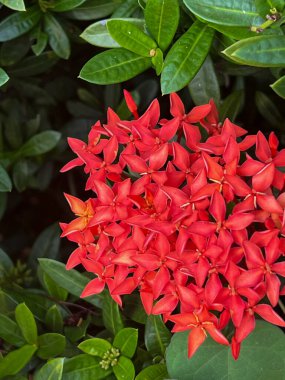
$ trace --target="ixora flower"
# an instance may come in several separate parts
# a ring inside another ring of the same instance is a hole
[[[281,169],[285,166],[285,149],[278,150],[278,140],[272,132],[268,139],[260,132],[255,135],[246,135],[247,131],[226,119],[223,123],[219,123],[217,110],[213,101],[185,113],[184,105],[177,94],[170,94],[170,120],[160,119],[159,101],[154,100],[144,114],[139,116],[137,107],[130,94],[125,90],[126,102],[135,120],[120,120],[113,110],[108,110],[107,124],[97,123],[91,127],[87,143],[74,139],[67,140],[76,157],[61,170],[66,171],[82,165],[87,176],[86,189],[95,192],[93,197],[83,201],[71,195],[64,195],[77,218],[67,224],[62,222],[62,235],[78,245],[67,262],[67,270],[80,264],[95,275],[83,291],[82,297],[100,293],[107,287],[113,299],[122,307],[122,295],[138,291],[147,314],[162,314],[165,321],[173,321],[173,332],[189,330],[188,354],[190,358],[209,335],[220,344],[231,345],[233,356],[237,359],[242,341],[254,330],[256,315],[271,323],[285,327],[285,322],[274,310],[282,291],[280,277],[285,277],[284,242],[285,206],[284,175]],[[221,332],[232,321],[234,331],[230,342]]]

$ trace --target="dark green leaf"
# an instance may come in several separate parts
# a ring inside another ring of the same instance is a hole
[[[114,20],[112,19],[107,22],[107,28],[111,36],[120,46],[137,54],[142,56],[149,57],[153,56],[155,54],[155,50],[157,46],[154,40],[151,39],[148,35],[144,33],[137,27],[132,23],[127,21],[121,20]]]
[[[138,330],[133,328],[124,328],[118,332],[115,336],[113,343],[113,346],[119,349],[122,354],[127,357],[132,358],[135,353],[137,347],[138,337]]]
[[[1,0],[1,3],[7,7],[14,10],[19,11],[25,11],[25,5],[23,0]]]
[[[68,295],[68,291],[57,284],[56,283],[50,276],[45,273],[44,272],[43,279],[45,287],[50,295],[56,299],[59,300],[64,301],[67,299]]]
[[[39,28],[35,28],[34,33],[32,33],[32,37],[35,39],[35,43],[32,46],[32,50],[36,56],[39,56],[45,49],[47,45],[48,41],[48,35],[42,31],[41,26],[37,27]]]
[[[241,110],[243,106],[244,102],[244,91],[242,90],[239,90],[232,92],[228,97],[224,99],[220,107],[220,120],[223,121],[227,118],[228,118],[233,121],[234,121]]]
[[[37,371],[33,378],[35,380],[60,380],[62,379],[62,375],[64,362],[64,358],[57,358],[49,361],[41,367],[39,371]]]
[[[125,0],[113,13],[111,17],[113,18],[130,17],[138,7],[138,1],[136,0]]]
[[[24,344],[25,342],[21,333],[21,331],[17,325],[13,320],[2,314],[0,314],[0,337],[5,341],[11,344],[16,346],[20,346]]]
[[[250,66],[265,67],[278,67],[280,66],[285,67],[285,36],[267,35],[262,36],[254,37],[239,41],[227,48],[223,52],[226,56],[236,62],[241,64],[245,64]]]
[[[147,315],[142,305],[139,295],[135,294],[130,294],[132,295],[126,295],[124,298],[124,307],[123,311],[126,316],[132,320],[138,323],[145,324],[147,319]]]
[[[241,380],[250,380],[283,379],[285,371],[285,335],[280,329],[265,322],[257,321],[255,330],[242,344],[239,358],[235,361],[232,357],[230,348],[217,343],[210,338],[207,339],[190,360],[187,357],[188,346],[187,342],[189,331],[181,333],[174,334],[170,344],[166,352],[166,361],[168,370],[170,377],[181,380],[202,380],[209,379],[218,380],[222,379]]]
[[[161,83],[162,93],[166,94],[180,90],[188,83],[192,80],[202,65],[209,51],[214,35],[214,30],[206,25],[198,21],[196,21],[189,29],[173,46],[167,55],[165,60],[161,78]]]
[[[58,285],[67,290],[72,294],[79,298],[83,290],[89,281],[88,278],[83,275],[75,270],[71,270],[67,271],[64,264],[54,260],[48,259],[39,259],[40,265],[43,270],[55,281]],[[99,295],[93,296],[85,298],[86,301],[92,304],[100,307],[100,303],[101,299]]]
[[[81,5],[86,0],[54,0],[52,4],[51,10],[54,12],[62,12],[71,10]]]
[[[26,305],[25,303],[21,303],[16,307],[15,312],[15,318],[18,325],[21,330],[23,336],[28,343],[33,344],[37,344],[37,326],[33,314],[30,310]]]
[[[179,4],[177,0],[148,0],[145,10],[145,18],[147,27],[151,34],[153,36],[161,50],[165,51],[172,41],[177,29],[179,21],[180,12],[179,8]]]
[[[270,86],[278,95],[284,99],[285,99],[285,76],[283,76],[276,81]]]
[[[81,35],[81,38],[93,45],[103,47],[110,48],[121,47],[111,36],[107,28],[107,24],[108,20],[102,20],[88,26]],[[131,22],[135,25],[143,31],[145,26],[145,21],[141,19],[120,19],[116,18],[111,20],[122,20],[126,21]]]
[[[152,63],[155,68],[157,76],[158,75],[160,75],[163,68],[163,55],[162,51],[158,48],[157,47],[155,54],[152,58]]]
[[[12,261],[10,257],[0,248],[0,264],[6,272],[10,271],[13,267],[14,266]]]
[[[44,17],[44,28],[49,38],[49,44],[50,46],[57,56],[64,59],[68,59],[70,55],[70,43],[68,38],[64,30],[59,22],[55,17],[48,13]]]
[[[112,348],[112,345],[107,340],[98,338],[94,338],[83,341],[79,344],[78,348],[82,351],[88,354],[93,356],[97,356],[103,358],[104,354],[110,349]]]
[[[90,323],[90,319],[89,317],[85,320],[81,320],[79,325],[75,326],[65,326],[64,331],[67,338],[73,343],[77,342],[86,336],[87,329]]]
[[[42,14],[38,6],[34,6],[23,12],[18,12],[14,13],[6,18],[0,22],[0,40],[1,42],[10,40],[20,36],[24,34],[30,30],[38,23],[40,19]]]
[[[217,77],[213,63],[209,55],[208,56],[199,71],[189,85],[190,94],[195,104],[199,105],[208,103],[211,98],[214,99],[215,103],[219,105],[220,99],[220,89]]]
[[[0,50],[0,65],[7,66],[9,66],[14,64],[21,60],[27,53],[30,47],[30,43],[29,38],[26,37],[28,36],[23,36],[16,39],[9,41],[3,43]]]
[[[5,356],[4,359],[0,360],[0,379],[7,379],[8,374],[9,375],[14,375],[18,373],[30,360],[37,349],[37,347],[33,345],[26,345],[18,349],[12,351]]]
[[[83,67],[80,73],[80,78],[92,83],[101,84],[110,84],[123,82],[139,74],[147,69],[151,66],[151,58],[142,57],[132,52],[122,48],[115,48],[101,53],[90,59]]]
[[[241,40],[246,38],[255,37],[257,36],[256,32],[251,31],[248,27],[230,26],[208,23],[208,25],[226,36],[236,40]],[[271,29],[265,29],[262,33],[262,35],[272,34],[273,35],[277,35],[275,34],[281,35],[283,34],[281,29],[277,28],[273,28],[275,29],[269,28]]]
[[[52,259],[56,259],[58,257],[60,244],[60,230],[58,224],[54,223],[43,231],[39,235],[33,245],[32,250],[29,256],[29,260],[28,261],[31,266],[36,267],[38,259],[44,257]]]
[[[163,322],[160,316],[152,315],[148,317],[145,329],[145,345],[148,351],[150,351],[152,355],[159,355],[164,356],[165,350],[169,343],[171,338],[171,334],[170,332]]]
[[[122,0],[87,0],[81,5],[72,11],[66,12],[66,16],[73,19],[82,20],[91,20],[100,19],[105,17],[111,14],[122,2]]]
[[[66,359],[64,365],[63,375],[62,380],[89,380],[94,379],[96,373],[96,380],[100,380],[103,379],[113,372],[111,367],[107,370],[101,368],[100,363],[101,359],[87,354],[83,354],[74,357],[70,359]]]
[[[283,118],[278,108],[270,97],[264,93],[260,91],[256,91],[255,96],[255,102],[258,110],[263,117],[271,126],[275,128],[279,128],[283,129],[283,125],[284,123]]]
[[[58,306],[56,305],[52,305],[48,310],[45,317],[45,322],[49,330],[50,330],[54,332],[62,332],[63,326],[63,319],[60,311]]]
[[[27,187],[29,182],[29,170],[28,163],[25,159],[18,161],[13,167],[13,171],[12,176],[14,184],[17,190],[20,192],[24,191]]]
[[[118,362],[113,368],[114,373],[117,379],[118,380],[133,380],[135,376],[135,370],[134,366],[132,362],[129,358],[122,356],[120,356],[118,360]]]
[[[156,365],[152,365],[145,368],[136,376],[135,380],[164,380],[169,377],[166,366],[165,364],[154,364]]]
[[[42,359],[48,359],[55,356],[59,355],[64,351],[66,343],[65,337],[63,335],[55,333],[45,333],[47,334],[43,334],[38,337],[38,347],[39,347],[36,355]]]
[[[223,25],[236,26],[245,26],[249,27],[253,25],[261,25],[264,21],[259,15],[253,0],[238,0],[240,1],[232,0],[183,0],[185,5],[197,16],[209,22]]]
[[[24,157],[31,157],[40,155],[45,153],[53,149],[57,144],[60,139],[61,135],[59,132],[50,130],[51,131],[45,131],[35,135],[31,138],[22,146],[20,150],[20,154]]]
[[[0,192],[4,192],[11,191],[12,189],[12,183],[8,174],[4,168],[0,165]]]
[[[124,326],[121,314],[120,313],[118,304],[114,301],[108,293],[105,293],[103,304],[103,321],[106,328],[109,331],[114,335],[116,335]]]
[[[3,217],[3,216],[5,213],[7,205],[7,193],[5,192],[0,192],[0,221]]]
[[[260,17],[266,18],[266,15],[270,15],[272,13],[269,11],[275,9],[280,12],[283,10],[285,3],[285,1],[283,0],[255,0],[255,5],[259,14],[262,16]]]
[[[19,77],[34,76],[43,73],[47,71],[58,61],[58,57],[52,52],[46,52],[38,56],[32,56],[26,58],[18,64],[9,69],[9,74],[14,75],[12,76]]]

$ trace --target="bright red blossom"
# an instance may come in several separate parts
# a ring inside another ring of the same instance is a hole
[[[138,290],[147,314],[162,314],[164,319],[174,322],[173,332],[189,330],[188,353],[190,358],[209,335],[220,344],[229,345],[228,339],[221,332],[231,320],[235,329],[231,344],[233,356],[238,357],[241,343],[254,329],[256,315],[271,323],[285,327],[285,322],[274,310],[280,295],[285,293],[281,286],[280,277],[285,277],[284,251],[285,247],[285,208],[284,175],[280,168],[285,166],[285,150],[278,151],[278,138],[271,132],[268,142],[262,133],[246,136],[247,131],[227,120],[220,124],[216,107],[212,101],[205,105],[196,107],[187,113],[177,93],[170,96],[170,120],[160,119],[159,103],[155,99],[141,117],[131,94],[125,91],[126,102],[135,120],[123,121],[109,108],[106,125],[98,122],[91,128],[87,144],[77,139],[69,139],[69,145],[77,157],[61,169],[66,171],[82,164],[88,177],[86,189],[93,191],[94,196],[85,202],[71,195],[65,196],[76,218],[68,224],[61,223],[62,235],[78,245],[68,260],[67,270],[80,264],[95,275],[83,291],[82,297],[100,293],[107,286],[112,297],[119,305],[123,305],[122,296]],[[208,133],[206,140],[201,138]]]

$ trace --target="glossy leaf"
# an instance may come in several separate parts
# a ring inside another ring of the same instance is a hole
[[[151,66],[151,60],[152,59],[140,56],[132,52],[122,48],[118,48],[114,49],[111,49],[101,53],[90,59],[83,67],[80,73],[80,78],[92,83],[99,84],[110,84],[123,82],[139,74],[147,69]]]
[[[139,5],[137,0],[124,0],[121,5],[119,5],[117,9],[113,12],[111,17],[112,19],[120,17],[129,17],[135,12]]]
[[[145,344],[148,351],[153,355],[159,355],[164,356],[164,352],[170,341],[171,337],[171,333],[162,321],[161,316],[152,315],[148,317],[145,328]]]
[[[283,0],[255,0],[255,5],[259,14],[264,18],[267,16],[265,15],[270,15],[270,10],[274,8],[281,13],[285,5],[285,1]]]
[[[9,41],[4,42],[1,46],[0,53],[0,65],[5,66],[10,66],[15,64],[21,60],[26,55],[30,48],[31,43],[27,35],[25,35]]]
[[[137,347],[138,337],[138,330],[133,328],[125,328],[121,330],[116,334],[116,335],[113,342],[113,346],[119,349],[122,354],[127,357],[132,358],[135,353]]]
[[[57,358],[49,361],[41,367],[39,371],[37,371],[33,378],[35,380],[60,380],[62,379],[62,375],[64,362],[64,358]]]
[[[253,25],[261,25],[264,21],[259,15],[257,10],[255,6],[254,0],[207,0],[183,0],[186,7],[198,17],[210,22],[223,25],[236,26],[245,26],[249,27]]]
[[[7,7],[14,10],[19,11],[24,11],[26,10],[24,1],[22,0],[1,0],[1,3]]]
[[[107,22],[107,28],[111,36],[120,46],[137,54],[143,56],[148,57],[152,56],[152,52],[156,49],[157,45],[149,36],[144,33],[137,27],[132,23],[127,21],[121,20],[112,20],[112,19]]]
[[[26,342],[25,341],[21,332],[21,331],[16,323],[11,319],[3,314],[0,314],[0,338],[4,340],[4,341],[16,346],[20,346],[24,344]]]
[[[100,380],[103,379],[112,373],[112,367],[106,370],[101,368],[100,363],[101,359],[87,354],[82,354],[65,360],[63,373],[62,380],[87,380],[94,379],[96,373],[96,380]]]
[[[282,379],[285,372],[285,336],[281,329],[262,321],[257,321],[255,329],[242,344],[239,358],[235,361],[232,357],[230,348],[229,347],[218,344],[209,337],[190,360],[187,357],[187,343],[189,332],[178,333],[174,335],[166,352],[166,362],[169,374],[171,378],[182,380],[229,379],[233,380],[272,379]]]
[[[71,270],[67,271],[64,264],[54,260],[42,258],[43,259],[39,259],[40,265],[43,270],[60,286],[68,291],[73,295],[80,297],[83,290],[89,281],[88,278],[83,275],[75,270]],[[100,296],[92,296],[84,299],[88,302],[97,306],[100,306],[100,300],[101,300]]]
[[[156,75],[160,75],[163,68],[163,55],[162,51],[158,48],[157,47],[155,54],[152,58],[152,63],[156,71]]]
[[[228,118],[233,121],[234,121],[241,110],[243,106],[244,102],[244,91],[242,90],[239,90],[232,92],[228,97],[224,99],[220,107],[220,120],[223,121],[227,118]]]
[[[198,21],[196,21],[183,36],[179,38],[170,50],[165,59],[164,65],[161,78],[161,86],[163,95],[180,90],[192,80],[202,65],[209,51],[214,35],[214,30],[210,28],[206,25]]]
[[[4,85],[9,79],[9,77],[7,73],[1,68],[0,69],[0,87]]]
[[[195,104],[199,105],[208,103],[210,99],[214,99],[216,105],[218,105],[220,101],[220,89],[217,77],[213,63],[209,55],[194,78],[189,85],[190,94]]]
[[[0,192],[4,192],[11,191],[12,189],[12,183],[8,174],[4,168],[0,164]]]
[[[11,259],[8,255],[4,250],[0,248],[0,265],[3,269],[3,270],[7,272],[11,270],[12,269],[14,265]]]
[[[121,314],[120,313],[118,304],[114,301],[108,293],[106,293],[104,297],[103,306],[103,321],[106,328],[109,331],[114,335],[116,335],[124,326],[124,325]]]
[[[282,76],[270,86],[274,91],[276,93],[281,97],[284,99],[285,99],[285,76]]]
[[[88,26],[81,35],[81,38],[93,45],[103,47],[110,48],[121,47],[111,36],[108,30],[107,25],[108,20],[102,20]],[[123,19],[117,18],[113,18],[110,20],[120,20],[127,21],[132,23],[140,29],[144,30],[145,26],[145,22],[143,19],[127,18]]]
[[[129,294],[131,295],[126,295],[124,298],[124,307],[123,311],[126,316],[132,320],[138,323],[145,324],[147,320],[147,315],[142,305],[139,295],[135,294]]]
[[[38,347],[37,356],[41,358],[42,359],[48,359],[55,356],[59,355],[64,351],[66,343],[66,340],[64,336],[60,334],[54,333],[45,333],[47,334],[43,334],[38,337]]]
[[[48,35],[45,33],[39,28],[36,34],[34,35],[36,39],[36,42],[31,46],[33,53],[37,56],[39,56],[45,49],[47,45],[48,41]]]
[[[18,325],[21,330],[23,336],[28,343],[32,344],[36,344],[37,342],[37,326],[33,314],[30,310],[26,305],[25,303],[21,303],[16,307],[15,312],[15,318]]]
[[[58,306],[55,304],[48,309],[45,318],[45,323],[49,330],[53,332],[62,332],[63,326],[63,319],[60,311]]]
[[[64,30],[58,20],[51,14],[47,13],[44,17],[44,29],[49,38],[49,44],[57,56],[64,59],[68,59],[70,55],[70,43],[68,38]]]
[[[166,366],[165,364],[155,364],[145,368],[136,376],[135,380],[164,380],[168,378],[170,378],[169,377]]]
[[[66,16],[73,19],[80,20],[94,20],[103,18],[109,15],[116,10],[116,9],[122,2],[122,0],[87,0],[82,4],[72,11],[66,12]]]
[[[118,363],[113,367],[113,371],[117,379],[118,380],[133,380],[135,376],[135,370],[134,366],[132,362],[129,358],[122,356],[120,356],[118,360]]]
[[[23,157],[31,157],[40,155],[45,153],[53,149],[57,144],[61,136],[60,132],[49,130],[51,131],[45,131],[35,135],[32,137],[21,147],[20,152]]]
[[[283,129],[283,119],[282,115],[272,99],[267,95],[264,93],[260,91],[256,91],[255,96],[255,102],[258,110],[264,119],[267,120],[268,124],[275,128],[279,128]]]
[[[65,326],[64,330],[65,334],[69,341],[73,342],[71,343],[75,343],[77,342],[86,336],[88,327],[90,323],[90,319],[88,316],[87,319],[83,320],[81,320],[79,324],[76,326]]]
[[[103,358],[104,354],[110,349],[112,348],[112,345],[107,340],[98,338],[92,338],[84,341],[79,344],[78,348],[85,353],[86,353],[93,356],[97,356]]]
[[[51,10],[54,12],[62,12],[71,10],[79,6],[84,3],[85,0],[54,0],[52,4],[52,6]]]
[[[285,36],[265,35],[263,36],[254,37],[239,41],[227,48],[223,52],[226,56],[236,62],[241,64],[245,64],[250,66],[265,67],[285,67]]]
[[[10,352],[1,360],[0,361],[0,379],[7,379],[7,376],[17,374],[30,360],[35,352],[37,348],[36,346],[32,345],[26,345]]]
[[[37,24],[41,17],[41,12],[37,6],[33,6],[24,12],[18,12],[14,13],[6,18],[0,22],[0,42],[7,41],[20,36],[24,34],[33,28]]]
[[[15,77],[25,77],[34,76],[48,71],[58,60],[58,58],[53,52],[49,51],[42,54],[38,56],[31,56],[26,58],[9,70],[9,74]]]
[[[176,32],[178,26],[180,13],[179,4],[177,0],[148,0],[145,10],[145,19],[147,27],[149,31],[156,41],[161,50],[165,51],[170,44]]]
[[[29,165],[27,161],[23,159],[19,161],[13,166],[13,170],[12,174],[13,182],[17,190],[20,192],[24,191],[27,187],[29,182]]]
[[[57,284],[56,283],[50,276],[45,273],[44,272],[43,279],[45,287],[50,295],[54,298],[58,300],[64,301],[67,299],[68,295],[68,291]]]

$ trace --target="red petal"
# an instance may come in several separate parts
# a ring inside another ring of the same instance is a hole
[[[267,165],[256,174],[252,177],[252,184],[254,189],[259,192],[263,192],[268,189],[271,185],[273,181],[275,172],[275,167],[273,163],[271,163]]]
[[[98,294],[102,292],[105,286],[105,282],[102,280],[98,278],[95,278],[88,283],[84,289],[80,297],[82,298],[87,297],[94,294]]]
[[[166,162],[168,155],[168,144],[163,144],[160,148],[150,155],[149,161],[149,165],[152,170],[157,170],[161,169]]]
[[[264,304],[260,304],[255,306],[254,311],[259,315],[265,320],[273,324],[280,326],[285,327],[285,321],[274,311],[270,305]]]
[[[82,215],[84,214],[86,210],[86,206],[85,202],[84,202],[78,198],[75,197],[66,193],[64,193],[64,195],[69,204],[70,207],[73,212],[78,215]]]
[[[255,326],[255,317],[248,312],[245,312],[244,316],[241,323],[239,327],[236,328],[236,332],[235,335],[236,339],[239,343],[241,342],[254,330]]]
[[[175,93],[171,93],[170,96],[170,112],[172,116],[181,118],[184,116],[185,112],[185,110],[184,105],[179,96]]]
[[[226,222],[225,221],[225,225],[228,229],[237,230],[241,230],[247,227],[252,223],[254,219],[254,215],[247,213],[236,213],[231,215],[230,215]]]
[[[213,217],[214,217],[217,222],[223,222],[225,218],[226,212],[226,208],[225,201],[220,192],[216,191],[215,191],[212,197],[211,203],[209,209],[209,211]]]
[[[256,136],[256,148],[255,152],[256,156],[259,160],[264,162],[269,161],[267,160],[271,158],[271,151],[267,140],[261,131],[259,131]]]
[[[135,155],[123,154],[122,156],[127,163],[131,170],[138,173],[146,173],[148,170],[148,168],[144,160],[140,157]]]
[[[217,343],[225,345],[229,345],[229,343],[227,339],[214,325],[215,324],[206,324],[208,325],[203,325],[203,326],[210,335]]]
[[[188,358],[191,358],[195,353],[200,346],[205,340],[206,339],[206,335],[203,330],[199,327],[196,327],[198,328],[194,328],[189,334],[188,339]]]
[[[250,287],[254,287],[258,285],[263,279],[263,270],[261,269],[251,269],[253,270],[248,270],[242,273],[236,281],[236,286],[237,288]]]
[[[105,183],[101,181],[96,181],[98,180],[94,181],[94,187],[97,194],[98,198],[103,205],[109,205],[113,202],[114,198],[115,197],[113,192],[109,186]]]
[[[267,290],[266,294],[272,306],[274,307],[277,305],[279,298],[280,287],[281,283],[279,279],[276,274],[271,274],[267,273],[265,277],[265,279]]]

